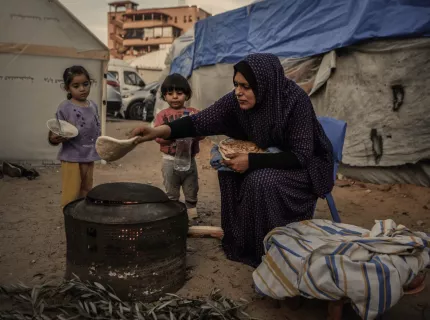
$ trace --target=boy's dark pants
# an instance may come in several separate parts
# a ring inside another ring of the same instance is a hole
[[[164,186],[167,194],[170,200],[178,201],[180,197],[180,191],[181,185],[184,194],[186,205],[188,209],[195,208],[197,203],[197,197],[199,189],[198,178],[198,172],[196,162],[193,157],[191,161],[191,166],[189,170],[182,172],[174,170],[174,160],[163,159],[162,166],[162,170]]]

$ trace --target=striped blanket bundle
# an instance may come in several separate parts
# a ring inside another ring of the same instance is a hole
[[[275,299],[283,299],[296,296],[334,301],[349,297],[356,312],[365,320],[374,319],[396,304],[403,295],[403,287],[413,280],[415,276],[429,265],[429,235],[421,232],[414,232],[402,225],[398,225],[392,220],[376,221],[371,231],[356,226],[332,222],[328,220],[314,219],[290,224],[273,230],[265,237],[264,244],[266,252],[262,264],[252,273],[257,292]]]

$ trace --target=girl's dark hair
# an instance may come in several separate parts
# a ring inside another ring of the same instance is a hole
[[[175,73],[175,74],[170,75],[166,78],[161,86],[161,97],[164,101],[165,99],[165,95],[169,92],[176,90],[174,91],[181,91],[185,94],[186,98],[186,102],[187,101],[192,97],[192,91],[190,86],[186,78],[179,74]]]
[[[73,80],[74,77],[80,75],[85,75],[90,82],[92,81],[88,72],[84,67],[80,66],[73,66],[66,69],[63,74],[64,90],[68,90],[70,85]],[[73,97],[72,96],[69,92],[67,95],[67,99],[69,100]]]

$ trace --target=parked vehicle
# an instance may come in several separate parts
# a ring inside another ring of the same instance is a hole
[[[149,84],[142,89],[129,93],[125,93],[122,95],[123,103],[123,108],[125,116],[128,119],[148,121],[152,121],[154,117],[154,110],[157,92],[160,86],[159,82],[154,82]]]
[[[133,92],[142,88],[145,87],[145,82],[138,73],[135,67],[130,66],[127,62],[117,59],[111,59],[108,64],[108,72],[112,74],[121,84],[121,93],[123,94],[127,92]]]
[[[107,76],[107,104],[106,109],[108,115],[112,115],[115,116],[122,111],[122,105],[123,107],[122,99],[120,91],[120,84],[118,80],[111,74],[108,71]],[[124,114],[121,115],[124,117]]]

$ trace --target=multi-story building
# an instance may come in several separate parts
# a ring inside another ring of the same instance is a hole
[[[118,1],[109,3],[110,8],[108,14],[108,45],[112,57],[121,59],[140,56],[146,53],[170,46],[176,38],[184,33],[198,21],[212,15],[196,6],[184,6],[163,8],[143,9],[138,9],[138,4],[131,1]]]

